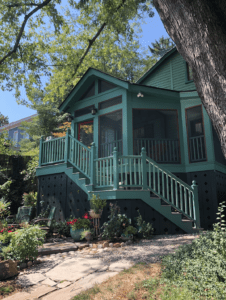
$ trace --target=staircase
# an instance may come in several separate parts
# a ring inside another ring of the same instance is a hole
[[[112,156],[101,158],[95,158],[95,144],[93,143],[90,149],[82,144],[67,132],[66,137],[48,141],[40,141],[40,167],[50,167],[51,164],[63,163],[61,167],[65,174],[79,186],[88,194],[88,199],[92,198],[92,194],[99,194],[102,199],[140,199],[187,233],[195,233],[201,231],[200,224],[197,186],[194,180],[192,186],[188,185],[166,169],[163,168],[154,161],[146,156],[145,148],[142,148],[141,155],[125,156],[120,155],[115,147]],[[51,149],[52,156],[47,155]]]

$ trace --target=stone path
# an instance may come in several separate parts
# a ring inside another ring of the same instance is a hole
[[[92,248],[92,245],[83,244],[79,243],[77,246],[77,250],[71,251],[48,255],[44,255],[42,251],[42,256],[38,258],[38,264],[34,265],[27,269],[21,271],[17,278],[17,283],[24,287],[24,291],[5,298],[8,300],[35,300],[39,299],[48,300],[69,300],[83,291],[92,287],[97,283],[100,283],[117,274],[123,270],[131,267],[133,263],[126,261],[121,261],[110,263],[105,262],[101,259],[94,258],[93,255],[107,251],[122,250],[120,249],[116,249],[111,243],[109,247],[103,247],[103,245],[96,245],[97,248]],[[49,250],[63,246],[58,244],[51,245],[44,244],[44,248]],[[116,245],[116,247],[122,247],[127,248],[127,245],[123,244]],[[73,246],[75,250],[76,248],[75,242]]]

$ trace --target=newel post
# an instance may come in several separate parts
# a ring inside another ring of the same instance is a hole
[[[68,160],[69,146],[69,139],[70,129],[68,128],[66,132],[65,143],[65,147],[64,160],[66,164]]]
[[[41,136],[40,143],[39,159],[39,168],[41,166],[42,162],[42,148],[44,137],[45,136]]]
[[[194,217],[196,221],[195,226],[196,228],[200,228],[200,218],[199,207],[198,190],[198,185],[197,185],[195,180],[193,180],[191,186],[194,191],[193,196],[193,203],[194,213]]]
[[[147,174],[146,159],[146,149],[143,147],[141,150],[141,155],[142,171],[142,175],[143,181],[142,179],[143,184],[142,188],[143,190],[147,189]]]
[[[117,190],[118,190],[119,186],[118,165],[118,154],[117,147],[114,147],[113,152],[113,166],[114,182],[114,188],[112,189]]]
[[[90,168],[90,183],[91,185],[95,185],[95,161],[94,163],[95,155],[95,144],[94,141],[91,145],[91,153]]]

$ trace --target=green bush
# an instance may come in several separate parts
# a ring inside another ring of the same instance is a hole
[[[121,221],[118,217],[117,211],[118,213],[120,212],[120,208],[115,204],[110,203],[110,212],[109,221],[104,223],[102,227],[101,226],[101,230],[103,230],[102,234],[102,238],[106,238],[110,240],[112,240],[116,237],[118,237],[120,236],[122,232],[121,227]]]
[[[205,299],[226,299],[226,265],[225,254],[226,236],[223,228],[222,213],[222,206],[218,208],[220,216],[220,222],[214,226],[214,231],[207,231],[206,233],[202,233],[198,239],[193,240],[191,244],[181,246],[177,249],[176,253],[165,256],[162,259],[162,264],[164,268],[162,274],[161,283],[173,284],[179,287],[185,287],[192,291],[194,295],[194,299],[200,299],[200,295],[206,297]]]
[[[70,227],[68,226],[66,221],[57,222],[54,220],[53,219],[52,224],[50,228],[50,232],[55,232],[61,235],[68,237],[70,237]]]
[[[44,239],[46,234],[47,233],[40,229],[38,225],[34,226],[31,226],[27,228],[20,229],[15,232],[11,233],[12,236],[11,241],[9,246],[7,247],[2,248],[2,253],[5,260],[7,259],[18,260],[22,262],[24,262],[27,260],[34,260],[37,258],[38,254],[38,246],[39,246],[43,245]]]
[[[97,196],[93,194],[91,200],[90,198],[90,203],[91,209],[93,209],[96,214],[99,214],[99,210],[101,210],[107,205],[107,201],[105,200],[101,200],[100,196],[99,195]]]
[[[24,193],[22,197],[23,201],[24,202],[22,202],[24,206],[35,207],[36,207],[37,201],[37,192],[29,192],[29,194],[25,193]]]
[[[146,224],[145,220],[144,222],[141,215],[138,209],[139,216],[134,218],[136,221],[138,229],[138,233],[142,234],[142,236],[144,239],[148,239],[150,238],[154,231],[153,227],[152,229],[152,224],[148,223]]]

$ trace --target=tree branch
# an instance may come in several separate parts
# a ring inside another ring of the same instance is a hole
[[[82,63],[84,59],[88,53],[90,49],[95,41],[99,36],[106,26],[107,24],[108,23],[104,22],[99,29],[93,38],[88,40],[89,42],[89,44],[85,51],[85,52],[76,66],[74,73],[72,75],[72,79],[76,73],[78,69]],[[116,12],[125,4],[126,0],[122,0],[122,3],[116,8]],[[68,82],[67,80],[66,84]]]
[[[52,1],[50,0],[45,0],[42,4],[38,4],[38,6],[34,9],[27,15],[25,15],[25,17],[21,27],[18,35],[14,46],[12,50],[7,53],[0,61],[0,65],[9,57],[14,53],[17,51],[22,35],[24,31],[24,29],[28,20],[32,15],[45,6],[46,6]]]
[[[15,7],[30,6],[37,6],[37,7],[41,4],[31,3],[26,3],[24,4],[11,4],[5,5],[6,7],[11,8]]]

